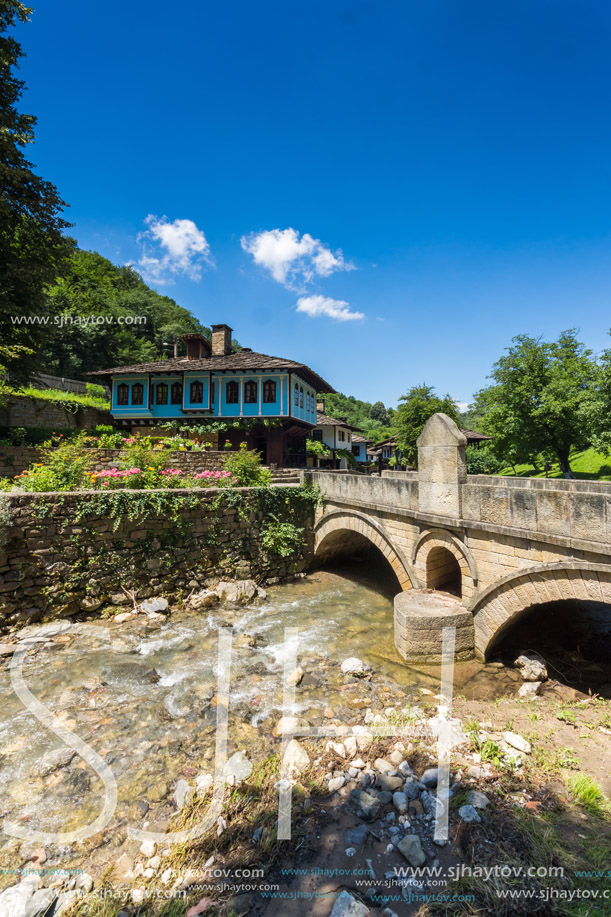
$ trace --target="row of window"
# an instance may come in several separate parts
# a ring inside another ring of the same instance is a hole
[[[294,406],[304,408],[304,388],[296,383],[294,389]],[[315,396],[308,391],[305,391],[305,406],[307,411],[311,412],[315,410]]]
[[[160,405],[167,405],[169,395],[169,404],[174,405],[183,405],[183,385],[179,381],[168,385],[162,381],[151,387],[151,402]],[[250,380],[244,383],[244,403],[249,404],[258,404],[258,382]],[[189,382],[189,404],[203,404],[203,383],[199,381]],[[239,404],[239,384],[235,381],[228,381],[225,385],[225,399],[227,404]],[[277,383],[271,380],[263,381],[263,403],[272,404],[276,402]],[[118,406],[125,406],[130,404],[130,386],[121,382],[116,388],[116,402]],[[144,388],[142,383],[134,383],[131,387],[131,406],[142,406],[144,402]],[[212,401],[215,402],[215,386],[213,382],[212,387]]]

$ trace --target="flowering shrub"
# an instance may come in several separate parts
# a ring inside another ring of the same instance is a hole
[[[271,474],[268,469],[263,468],[261,454],[256,450],[247,450],[246,443],[242,443],[239,452],[232,453],[225,461],[225,468],[233,475],[240,486],[268,486],[271,482]]]
[[[238,484],[237,478],[229,471],[212,471],[206,470],[200,473],[197,473],[192,476],[195,481],[198,482],[198,486],[226,486]]]

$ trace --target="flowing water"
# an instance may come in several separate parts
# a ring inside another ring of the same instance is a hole
[[[284,628],[299,628],[298,663],[306,673],[296,692],[296,713],[311,724],[361,722],[363,708],[382,709],[430,700],[439,690],[439,669],[407,667],[394,649],[392,596],[358,572],[346,576],[322,570],[293,583],[270,588],[265,598],[244,609],[219,606],[204,613],[178,609],[163,622],[149,622],[140,615],[123,624],[109,623],[110,641],[70,631],[35,645],[23,664],[24,678],[32,693],[108,762],[117,780],[119,801],[111,827],[114,840],[106,846],[106,860],[125,837],[126,827],[165,824],[173,809],[170,802],[177,780],[211,770],[215,739],[218,627],[233,627],[230,702],[229,754],[242,748],[253,761],[279,749],[280,740],[272,738],[273,727],[282,713],[283,671],[286,652]],[[67,748],[25,708],[12,689],[9,660],[0,663],[0,815],[27,827],[47,831],[69,831],[93,821],[102,809],[102,782],[80,757],[57,762],[52,755]],[[468,662],[455,666],[455,690],[468,697],[487,698],[514,693],[521,682],[516,672],[497,663]],[[340,664],[348,656],[357,656],[372,667],[372,679],[361,681],[341,675]]]

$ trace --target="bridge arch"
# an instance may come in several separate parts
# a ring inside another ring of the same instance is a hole
[[[478,595],[472,602],[469,608],[474,615],[475,647],[477,654],[485,659],[494,645],[528,609],[535,605],[566,600],[589,601],[611,605],[611,566],[578,562],[541,565],[523,570],[517,575],[512,574],[498,581]]]
[[[324,515],[315,526],[315,556],[339,554],[346,546],[346,538],[351,533],[365,539],[382,553],[394,571],[402,591],[418,586],[417,579],[411,566],[400,549],[393,544],[390,537],[383,527],[358,511],[346,510],[337,510]]]
[[[478,574],[475,559],[467,547],[450,531],[440,528],[428,529],[421,533],[412,550],[411,561],[419,578],[428,588],[441,589],[445,586],[450,586],[446,591],[457,591],[467,601],[471,599],[478,580]]]

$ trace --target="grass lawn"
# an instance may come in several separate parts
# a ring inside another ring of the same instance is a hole
[[[592,448],[584,450],[571,452],[570,462],[575,478],[587,480],[611,480],[611,456],[606,456],[597,452]],[[515,466],[516,474],[523,477],[546,477],[544,472],[535,473],[532,465],[525,464]],[[562,473],[556,462],[546,476],[551,477],[562,477]],[[507,466],[498,473],[502,475],[513,476],[514,472],[511,466]]]
[[[109,410],[111,404],[104,398],[89,394],[79,394],[53,389],[40,389],[28,386],[18,390],[12,391],[11,395],[19,397],[33,397],[38,399],[59,402],[72,402],[83,406],[97,408],[101,410]]]

